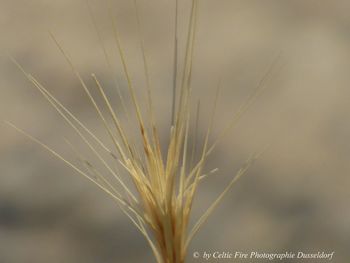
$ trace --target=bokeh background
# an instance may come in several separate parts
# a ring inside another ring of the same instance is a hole
[[[282,68],[267,82],[267,88],[244,115],[236,128],[228,133],[209,160],[208,169],[219,167],[219,172],[202,184],[193,216],[198,217],[227,184],[251,153],[262,149],[269,143],[269,149],[254,165],[227,196],[192,243],[189,252],[188,262],[201,262],[191,257],[194,251],[224,251],[299,252],[335,251],[333,262],[347,263],[350,258],[349,161],[350,155],[349,89],[350,79],[350,1],[279,0],[203,0],[200,5],[193,78],[193,106],[201,98],[199,144],[204,136],[218,79],[222,76],[223,87],[217,112],[212,140],[234,116],[240,106],[254,90],[274,57],[281,51]],[[55,34],[93,91],[90,73],[96,73],[103,83],[117,111],[124,117],[113,83],[118,78],[124,96],[128,98],[125,79],[115,48],[108,9],[112,11],[117,20],[131,73],[139,97],[144,101],[144,76],[138,38],[133,1],[123,0],[103,1],[93,0],[89,1],[104,44],[113,62],[113,72],[109,71],[85,1],[81,0],[65,0],[55,1],[33,0],[28,1],[0,0],[0,119],[11,121],[74,161],[74,157],[63,138],[68,138],[84,149],[70,128],[25,78],[7,57],[8,53],[15,57],[25,69],[36,77],[106,143],[110,142],[87,97],[48,34],[49,29]],[[154,262],[146,242],[112,200],[94,186],[39,147],[6,126],[0,127],[0,263],[71,263]],[[139,0],[143,32],[156,104],[158,124],[165,146],[170,120],[172,59],[174,24],[174,1]],[[180,61],[183,55],[190,1],[180,1],[179,27],[180,41]],[[127,107],[132,108],[127,98]]]

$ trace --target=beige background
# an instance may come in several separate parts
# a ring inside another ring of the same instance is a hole
[[[350,1],[279,0],[201,0],[194,66],[194,103],[200,97],[202,101],[201,137],[204,133],[218,76],[223,75],[224,83],[212,139],[223,128],[257,84],[276,53],[282,50],[283,67],[268,84],[268,88],[254,103],[235,130],[231,131],[214,153],[208,164],[208,169],[219,167],[220,172],[203,183],[194,212],[194,217],[198,216],[220,192],[248,156],[270,143],[270,148],[229,194],[193,242],[189,252],[188,262],[201,262],[190,257],[194,251],[227,251],[298,252],[336,251],[334,262],[347,262],[350,258],[349,162],[350,152],[349,93],[350,75]],[[142,237],[108,197],[39,147],[7,127],[0,127],[0,263],[153,262],[151,253]],[[113,75],[107,70],[100,44],[84,1],[77,0],[43,1],[0,0],[0,119],[10,120],[70,158],[74,158],[62,138],[66,137],[81,144],[72,131],[7,58],[6,53],[12,54],[56,96],[108,143],[108,139],[87,98],[47,33],[52,30],[69,54],[87,82],[92,85],[90,75],[93,71],[100,77],[113,101],[115,108],[120,111],[120,105],[113,87],[113,78],[118,77],[126,97],[125,80],[120,73],[121,67],[116,55],[106,3],[102,1],[90,1],[107,50],[113,60]],[[147,52],[155,94],[158,121],[164,144],[169,127],[171,84],[173,21],[174,1],[139,0]],[[139,97],[144,98],[144,81],[132,0],[113,1],[113,11],[116,15],[131,72]],[[189,8],[188,1],[181,1],[180,20],[181,52],[183,47]]]

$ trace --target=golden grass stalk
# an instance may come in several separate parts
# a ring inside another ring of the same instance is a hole
[[[77,172],[92,182],[113,198],[125,214],[147,240],[158,263],[184,263],[190,242],[209,216],[234,184],[247,170],[257,155],[253,155],[240,170],[209,208],[204,213],[192,227],[189,225],[192,207],[200,182],[210,174],[215,173],[217,169],[205,174],[204,167],[207,159],[223,136],[233,127],[262,89],[265,79],[243,105],[230,123],[214,143],[210,144],[209,139],[215,117],[215,110],[219,95],[220,85],[218,86],[208,129],[202,146],[199,161],[194,158],[199,148],[196,144],[189,146],[190,123],[195,118],[195,134],[197,133],[200,108],[199,103],[194,118],[191,112],[192,101],[191,96],[191,84],[193,56],[195,43],[196,23],[198,15],[198,0],[192,0],[192,5],[188,31],[185,55],[181,81],[179,81],[178,56],[177,16],[178,4],[176,0],[176,16],[174,46],[173,99],[171,127],[168,138],[169,143],[165,154],[161,150],[161,144],[154,114],[152,89],[144,43],[142,38],[140,17],[138,12],[136,0],[134,0],[144,68],[146,79],[146,85],[148,100],[148,110],[145,119],[129,73],[128,66],[120,39],[116,22],[112,15],[114,38],[128,86],[129,93],[136,115],[143,148],[140,152],[126,132],[125,126],[112,106],[97,76],[92,74],[95,85],[100,94],[112,120],[112,126],[107,120],[105,114],[92,95],[87,85],[67,54],[52,33],[51,36],[73,71],[97,113],[111,140],[112,146],[107,146],[68,109],[51,94],[35,77],[25,71],[16,60],[12,59],[26,77],[52,106],[64,120],[77,134],[107,171],[115,180],[100,171],[67,140],[68,146],[72,148],[80,162],[81,166],[74,164],[45,144],[9,122],[7,124],[37,143]],[[132,185],[127,185],[120,176],[120,172],[113,169],[99,150],[107,152],[114,162],[118,162],[127,172],[132,180]],[[88,7],[101,43],[101,37],[90,6]],[[124,111],[127,112],[127,107],[116,82],[119,96],[122,102]],[[105,57],[111,71],[111,63],[107,50],[103,47]]]

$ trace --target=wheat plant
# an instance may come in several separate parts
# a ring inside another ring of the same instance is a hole
[[[158,263],[184,263],[190,243],[197,232],[203,225],[215,208],[234,184],[247,170],[257,155],[252,155],[217,198],[197,221],[193,226],[189,223],[195,197],[200,183],[217,170],[205,171],[205,166],[207,159],[224,136],[237,122],[262,89],[263,81],[242,106],[231,121],[227,121],[227,126],[213,142],[209,140],[215,118],[215,110],[219,95],[220,83],[217,88],[209,124],[202,145],[196,145],[197,137],[191,146],[189,142],[190,129],[198,130],[198,118],[200,106],[195,107],[191,97],[192,89],[192,67],[195,42],[199,0],[192,0],[183,65],[181,70],[178,65],[180,58],[178,50],[177,21],[175,23],[173,80],[169,88],[173,90],[171,126],[169,130],[166,151],[162,149],[154,111],[152,88],[139,15],[136,0],[134,0],[144,69],[148,106],[146,110],[142,108],[130,75],[127,61],[115,19],[111,16],[114,38],[127,84],[131,103],[136,113],[137,124],[142,142],[142,149],[137,148],[135,141],[126,131],[125,124],[112,106],[111,99],[106,93],[99,79],[95,74],[90,75],[107,111],[108,117],[92,94],[90,89],[66,52],[53,34],[51,36],[73,71],[97,113],[110,139],[111,145],[106,145],[68,109],[49,92],[34,76],[29,73],[13,58],[12,59],[25,76],[83,141],[97,160],[102,164],[106,171],[102,171],[91,162],[71,143],[67,140],[68,145],[73,149],[80,162],[76,164],[10,122],[6,123],[40,145],[67,165],[99,187],[117,202],[120,208],[146,239]],[[111,161],[122,167],[131,179],[131,184],[126,183],[121,176],[121,171],[110,165]],[[118,92],[124,111],[130,114],[126,101],[117,85]],[[93,13],[89,5],[90,14],[98,34],[99,32]],[[104,51],[106,61],[111,65],[111,59],[105,48]],[[200,149],[199,159],[194,158],[195,149]],[[178,1],[174,0],[176,5],[176,21],[178,16]],[[105,157],[101,152],[107,153],[109,157]]]

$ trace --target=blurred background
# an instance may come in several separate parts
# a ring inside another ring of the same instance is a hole
[[[218,79],[222,77],[223,85],[211,140],[226,126],[240,106],[254,90],[279,50],[283,66],[266,84],[268,88],[259,96],[234,129],[229,131],[210,158],[207,169],[219,168],[219,173],[209,178],[201,186],[193,214],[195,220],[220,193],[248,157],[269,144],[268,150],[230,192],[193,241],[189,251],[188,262],[201,262],[192,258],[193,251],[224,251],[299,252],[312,253],[320,251],[335,252],[333,262],[348,262],[350,258],[350,212],[349,208],[350,164],[350,109],[349,105],[350,91],[350,2],[339,0],[332,1],[274,0],[202,0],[200,4],[197,37],[195,45],[193,81],[193,109],[201,99],[198,144],[202,141],[205,133]],[[133,81],[140,99],[145,102],[145,82],[133,1],[123,0],[103,1],[91,0],[90,5],[103,42],[112,62],[112,70],[108,69],[101,43],[84,0],[45,1],[41,0],[20,1],[0,0],[0,120],[9,120],[75,162],[74,155],[64,142],[64,138],[74,141],[79,148],[85,151],[85,147],[57,113],[8,58],[8,52],[13,56],[51,92],[106,143],[110,144],[106,133],[85,93],[48,33],[52,32],[67,52],[94,94],[98,97],[91,78],[91,72],[99,77],[121,118],[126,120],[113,83],[118,80],[128,109],[133,113],[120,63],[116,51],[108,9],[115,16]],[[0,126],[0,263],[70,263],[155,262],[146,242],[113,201],[93,185],[38,146],[6,126]],[[164,145],[166,145],[170,122],[174,21],[174,1],[138,0],[142,27],[150,71],[158,123]],[[179,19],[180,52],[179,56],[181,69],[190,6],[188,1],[180,0]]]

